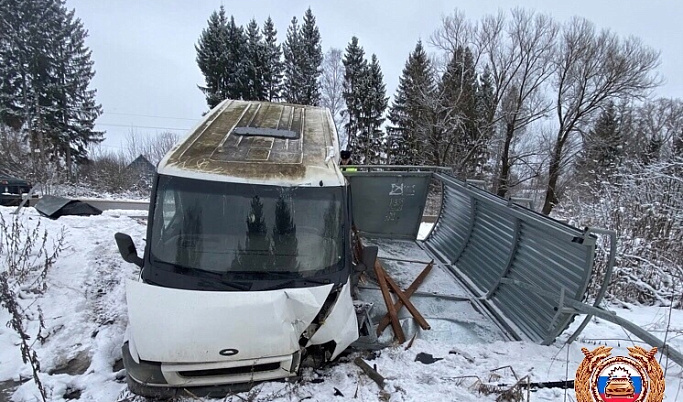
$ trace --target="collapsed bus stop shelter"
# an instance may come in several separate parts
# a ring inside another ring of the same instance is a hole
[[[614,232],[596,228],[579,229],[492,194],[469,183],[458,180],[447,169],[430,167],[358,166],[356,171],[345,172],[351,188],[353,220],[364,242],[379,246],[378,260],[404,289],[430,260],[435,260],[434,268],[419,291],[412,296],[414,303],[430,322],[432,329],[427,332],[418,327],[406,312],[402,312],[402,325],[408,334],[419,332],[421,337],[452,336],[459,339],[485,342],[502,339],[526,340],[549,345],[582,313],[586,316],[568,340],[573,342],[593,315],[620,325],[682,366],[683,355],[648,332],[599,306],[605,295],[615,259],[616,237]],[[606,272],[599,280],[597,295],[590,304],[586,303],[588,288],[592,277],[598,236],[605,236],[610,244]],[[443,197],[432,232],[423,240],[416,239],[430,190],[436,188]],[[373,320],[381,319],[386,311],[376,286],[361,284],[361,299],[370,301],[374,307]]]

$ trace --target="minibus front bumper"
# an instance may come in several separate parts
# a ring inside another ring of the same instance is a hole
[[[152,362],[134,358],[131,354],[129,342],[125,342],[122,348],[123,362],[126,369],[128,385],[134,393],[148,397],[165,398],[177,396],[224,396],[229,393],[246,391],[258,382],[296,377],[301,361],[301,352],[297,352],[291,355],[271,357],[267,358],[217,362],[180,364],[166,364],[159,362]]]

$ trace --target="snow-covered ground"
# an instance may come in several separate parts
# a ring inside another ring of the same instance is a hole
[[[41,379],[51,400],[59,401],[77,397],[84,401],[123,401],[140,400],[127,391],[120,362],[123,334],[127,323],[124,282],[137,275],[138,268],[121,260],[113,238],[115,232],[129,233],[140,250],[144,246],[145,223],[118,211],[107,211],[99,217],[63,217],[56,221],[40,217],[33,208],[23,210],[20,219],[31,228],[39,223],[55,238],[63,228],[65,235],[64,249],[47,276],[48,289],[44,295],[28,295],[20,302],[32,312],[40,305],[45,319],[47,340],[33,344],[41,363]],[[481,393],[481,384],[514,384],[516,377],[530,376],[533,382],[573,379],[575,371],[583,358],[580,347],[592,349],[601,344],[615,347],[613,354],[627,354],[625,347],[637,343],[649,349],[619,327],[610,323],[595,320],[585,329],[578,343],[567,345],[560,342],[569,335],[565,334],[552,346],[542,346],[527,342],[499,342],[484,344],[465,344],[454,338],[435,341],[415,340],[410,350],[401,345],[380,350],[373,359],[363,355],[388,381],[383,392],[352,362],[358,353],[343,357],[337,363],[323,370],[306,370],[302,381],[295,383],[272,382],[259,385],[250,392],[227,400],[312,401],[343,400],[376,401],[495,401],[498,395]],[[31,379],[31,368],[22,362],[18,335],[5,325],[0,325],[0,388],[13,388],[12,401],[39,401],[37,389]],[[675,310],[670,313],[666,308],[632,306],[614,307],[618,314],[663,337],[665,329],[669,326],[668,338],[679,350],[683,350],[683,311]],[[666,372],[666,401],[683,401],[682,368],[662,360]],[[565,401],[565,390],[544,389],[531,393],[531,401]],[[427,353],[441,359],[430,365],[415,361],[418,353]],[[12,219],[13,208],[0,207],[0,212],[6,221]],[[10,316],[5,309],[0,309],[0,323],[6,323]],[[34,335],[38,332],[38,321],[29,324],[28,333]],[[566,401],[576,400],[572,389],[566,392]],[[423,236],[430,228],[426,224],[421,230]],[[569,333],[580,323],[577,318]]]

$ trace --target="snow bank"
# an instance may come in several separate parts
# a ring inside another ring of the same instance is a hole
[[[121,260],[112,235],[118,231],[130,233],[139,248],[143,246],[144,226],[131,218],[110,216],[80,217],[65,216],[56,221],[42,217],[32,208],[23,209],[20,217],[27,226],[35,226],[38,222],[53,236],[64,229],[65,233],[64,249],[47,275],[48,289],[44,296],[36,298],[34,307],[40,306],[44,314],[47,338],[44,344],[33,343],[41,363],[42,380],[53,400],[62,400],[61,396],[69,390],[81,390],[81,400],[115,400],[125,388],[125,383],[116,380],[117,376],[113,369],[115,361],[121,357],[120,347],[127,322],[123,281],[127,278],[136,278],[137,268]],[[10,380],[23,381],[32,377],[30,367],[23,364],[17,344],[17,334],[3,325],[0,329],[0,381]],[[15,392],[14,400],[34,400],[39,395],[31,380],[23,385]],[[13,208],[0,208],[0,212],[6,220],[11,220]],[[28,334],[37,334],[37,322],[30,322]],[[3,308],[0,312],[0,322],[7,322],[9,315]],[[72,371],[85,371],[79,374]]]

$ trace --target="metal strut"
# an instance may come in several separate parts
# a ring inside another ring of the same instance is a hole
[[[558,303],[558,308],[562,313],[575,314],[588,314],[588,317],[595,316],[618,325],[627,330],[651,346],[657,347],[660,352],[679,365],[683,367],[683,354],[655,336],[640,327],[634,323],[616,315],[616,313],[607,311],[598,307],[593,306],[565,297],[562,302],[556,294],[549,292],[540,290],[533,286],[518,280],[503,278],[500,282],[520,287],[528,291],[534,292],[539,295],[550,299]],[[564,306],[560,305],[561,302]]]

